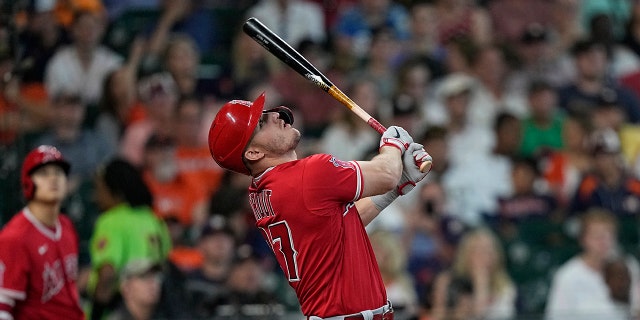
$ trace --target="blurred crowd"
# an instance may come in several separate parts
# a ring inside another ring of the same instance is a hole
[[[397,319],[636,319],[640,317],[640,108],[640,0],[184,0],[0,0],[0,226],[24,206],[19,187],[19,167],[27,151],[41,144],[55,145],[71,163],[70,194],[62,210],[72,219],[80,237],[80,294],[91,319],[124,319],[134,309],[152,310],[152,319],[301,319],[298,304],[254,222],[247,200],[248,177],[225,171],[212,162],[207,143],[208,128],[219,107],[231,99],[253,100],[266,91],[266,105],[291,107],[304,138],[297,154],[330,153],[343,160],[364,160],[376,154],[379,135],[334,99],[268,53],[240,30],[247,17],[256,17],[295,48],[354,101],[383,124],[403,126],[434,157],[433,169],[414,191],[389,207],[367,228]],[[167,240],[122,237],[122,229],[138,227],[140,215],[150,212],[161,219]],[[155,257],[136,257],[135,247],[163,244]]]

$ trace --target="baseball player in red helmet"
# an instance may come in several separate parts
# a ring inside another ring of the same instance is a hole
[[[85,318],[79,303],[79,296],[76,284],[78,269],[78,238],[71,221],[65,216],[60,214],[60,208],[67,192],[67,184],[70,165],[56,148],[51,146],[41,146],[28,153],[23,163],[21,174],[22,189],[28,205],[12,218],[0,232],[0,319],[63,319],[80,320]]]
[[[256,219],[256,224],[271,247],[284,274],[295,291],[304,314],[310,319],[393,319],[392,306],[388,303],[385,289],[365,227],[383,209],[396,198],[412,189],[426,174],[419,171],[415,161],[431,160],[420,144],[414,143],[410,135],[401,127],[391,127],[383,134],[378,154],[370,161],[342,161],[327,154],[317,154],[298,160],[295,150],[301,137],[300,132],[292,126],[294,121],[291,111],[285,107],[264,110],[265,97],[263,93],[254,101],[233,100],[224,105],[213,120],[209,134],[209,146],[213,158],[221,167],[253,177],[249,190],[249,201]]]

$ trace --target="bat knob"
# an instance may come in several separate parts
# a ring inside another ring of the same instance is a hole
[[[421,173],[429,172],[431,172],[430,171],[432,167],[432,161],[428,160],[423,162],[418,163],[419,168]]]

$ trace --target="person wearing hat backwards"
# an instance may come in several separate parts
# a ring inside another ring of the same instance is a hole
[[[78,236],[70,219],[60,213],[62,202],[67,195],[68,179],[70,164],[54,146],[42,145],[30,151],[23,162],[21,173],[22,191],[28,204],[6,224],[0,233],[0,320],[37,319],[57,319],[80,320],[85,319],[80,304],[78,290],[76,284],[78,273]]]

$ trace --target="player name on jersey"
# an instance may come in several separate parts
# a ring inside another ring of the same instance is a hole
[[[266,217],[273,216],[275,215],[272,205],[270,200],[272,191],[270,190],[263,190],[258,193],[249,193],[249,201],[255,216],[256,221]]]

